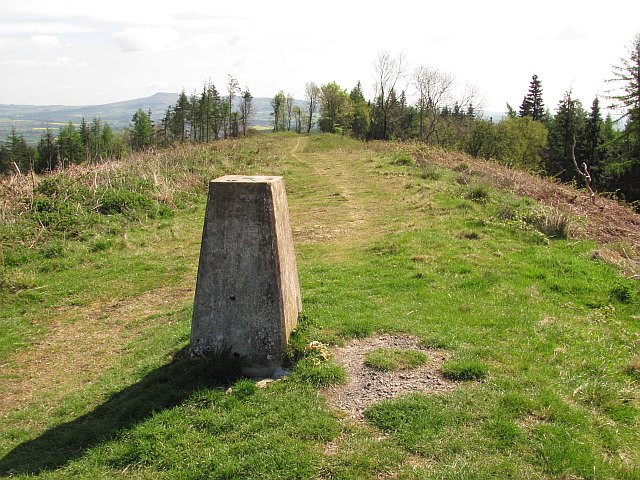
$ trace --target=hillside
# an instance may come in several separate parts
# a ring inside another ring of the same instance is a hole
[[[175,105],[179,93],[157,93],[148,97],[100,105],[82,106],[73,106],[51,105],[47,106],[25,105],[12,105],[0,104],[0,140],[6,139],[13,126],[30,143],[34,144],[38,141],[43,130],[48,127],[54,130],[69,122],[79,124],[83,118],[88,121],[98,117],[109,124],[112,128],[117,131],[129,126],[133,114],[139,109],[152,112],[152,119],[157,123],[164,116],[168,107]],[[259,97],[253,99],[253,117],[250,124],[255,127],[267,128],[270,126],[271,98]],[[302,105],[304,101],[296,100],[297,104]]]
[[[637,478],[640,461],[640,288],[640,215],[606,198],[591,206],[585,193],[491,163],[410,143],[359,142],[342,136],[281,134],[163,150],[93,167],[78,166],[48,177],[1,179],[0,362],[0,473],[21,478],[439,478]],[[304,315],[291,343],[292,375],[262,387],[238,378],[220,358],[203,364],[185,358],[208,179],[231,173],[284,175],[299,270]],[[360,369],[362,384],[350,397],[378,385],[377,400],[359,411],[340,406],[338,382],[352,369],[342,363],[346,351],[362,350],[364,343],[413,346],[425,354],[426,381],[407,392],[399,385],[420,370],[400,370],[381,383],[378,369]],[[315,368],[299,358],[311,340],[326,343],[336,360]]]

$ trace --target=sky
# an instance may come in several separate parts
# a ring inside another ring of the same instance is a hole
[[[159,92],[199,91],[209,79],[222,91],[230,74],[256,97],[272,97],[280,90],[303,99],[306,82],[321,84],[334,81],[349,91],[359,80],[368,99],[373,95],[375,61],[383,50],[395,57],[403,54],[407,68],[400,85],[412,96],[411,74],[417,67],[424,66],[454,75],[458,85],[473,84],[479,92],[479,101],[485,111],[505,111],[507,101],[517,110],[535,73],[542,82],[544,103],[553,111],[567,89],[588,108],[596,94],[602,95],[613,86],[604,82],[611,77],[612,64],[619,64],[636,34],[640,33],[640,1],[599,2],[540,0],[534,2],[486,0],[430,1],[270,1],[243,0],[238,2],[141,0],[0,0],[0,104],[93,105],[144,97]]]

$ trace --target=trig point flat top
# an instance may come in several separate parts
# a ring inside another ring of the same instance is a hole
[[[226,175],[215,179],[211,182],[227,182],[250,183],[267,183],[274,182],[283,180],[281,176],[263,176],[257,175],[253,176],[241,175]]]

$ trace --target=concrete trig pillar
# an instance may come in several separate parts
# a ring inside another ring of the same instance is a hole
[[[286,196],[283,179],[278,176],[250,176],[226,175],[210,182],[199,262],[191,332],[190,350],[192,355],[204,355],[222,348],[228,348],[241,359],[246,374],[259,376],[269,375],[280,366],[290,333],[295,328],[301,308],[300,291]]]

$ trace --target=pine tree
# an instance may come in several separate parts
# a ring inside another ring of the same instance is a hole
[[[76,164],[81,163],[84,157],[84,147],[81,135],[78,129],[76,129],[72,122],[70,122],[59,130],[57,140],[59,157],[63,167],[65,163],[71,163]]]
[[[612,100],[612,107],[622,111],[626,123],[620,139],[624,141],[621,147],[621,159],[618,177],[618,183],[617,187],[627,200],[631,201],[640,200],[640,33],[635,36],[629,49],[629,58],[620,59],[621,65],[613,66],[613,72],[614,78],[608,81],[621,85],[619,92],[608,97]]]
[[[591,108],[586,121],[584,136],[585,150],[585,159],[596,181],[602,168],[602,164],[604,156],[603,145],[603,137],[602,133],[603,125],[598,96],[593,100]]]
[[[37,148],[38,154],[38,158],[35,167],[37,173],[47,170],[52,171],[58,166],[58,154],[55,135],[48,127],[42,134]]]
[[[6,171],[10,171],[14,163],[23,172],[33,168],[34,166],[36,155],[36,150],[28,145],[22,134],[17,134],[17,130],[12,126],[9,136],[5,139],[4,144],[5,150],[4,154],[5,158],[4,160],[5,166],[3,167]]]
[[[133,115],[131,122],[131,136],[130,140],[132,149],[137,150],[142,150],[148,148],[151,144],[153,132],[153,127],[148,114],[144,110],[140,109]]]
[[[585,150],[584,133],[587,115],[579,100],[572,98],[572,93],[570,89],[565,94],[563,98],[559,103],[556,115],[550,125],[549,134],[549,152],[547,169],[550,174],[559,174],[564,181],[568,181],[574,178],[576,174],[572,160],[574,137],[576,141],[576,159],[580,166],[585,160]]]
[[[541,83],[537,75],[533,75],[529,87],[529,91],[525,96],[519,110],[519,116],[521,117],[528,116],[535,120],[539,121],[544,119],[544,104],[542,98],[542,90]]]
[[[357,85],[352,90],[349,95],[352,106],[351,132],[354,137],[364,139],[369,129],[370,123],[370,118],[369,107],[362,93],[361,83],[358,81]]]

